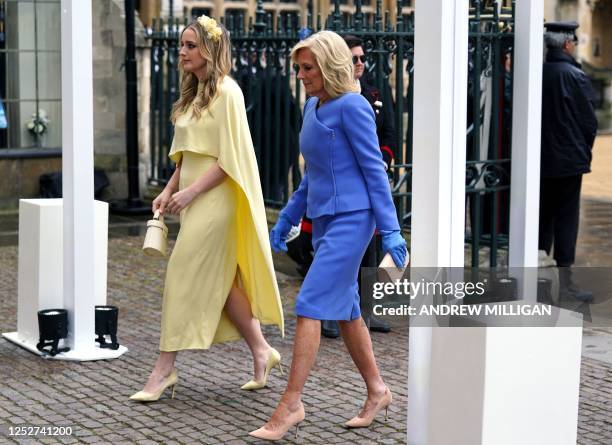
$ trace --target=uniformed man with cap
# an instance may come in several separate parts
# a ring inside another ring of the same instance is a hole
[[[560,272],[560,286],[562,293],[587,302],[592,299],[592,293],[580,289],[573,284],[569,267],[574,263],[578,230],[580,194],[582,175],[590,172],[593,143],[596,135],[597,123],[594,108],[594,93],[589,79],[575,59],[574,54],[578,41],[575,31],[579,27],[577,22],[547,22],[544,36],[547,52],[543,69],[542,88],[541,176],[540,203],[539,249],[549,254],[554,242],[554,257]]]

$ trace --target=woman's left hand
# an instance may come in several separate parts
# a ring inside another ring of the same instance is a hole
[[[400,230],[379,230],[382,237],[382,247],[383,251],[390,254],[397,268],[404,268],[409,257],[406,242],[402,236]]]
[[[172,214],[178,214],[192,202],[198,194],[190,187],[184,189],[173,194],[166,207],[166,211]]]

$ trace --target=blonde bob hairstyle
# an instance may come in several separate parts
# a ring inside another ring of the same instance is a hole
[[[297,57],[300,50],[307,48],[312,52],[317,63],[321,71],[324,83],[324,89],[332,99],[348,92],[359,92],[358,88],[354,78],[354,69],[352,61],[352,54],[345,41],[337,34],[331,31],[319,31],[294,46],[291,53],[291,60],[293,64],[297,63]]]
[[[231,45],[228,31],[220,24],[216,25],[221,29],[221,36],[216,40],[209,38],[207,32],[196,19],[192,22],[182,31],[181,36],[187,29],[191,29],[195,32],[197,39],[196,45],[206,62],[205,77],[202,81],[204,85],[198,96],[198,88],[199,80],[195,74],[183,70],[182,64],[179,60],[180,84],[180,98],[172,105],[171,120],[174,124],[178,116],[186,112],[193,102],[193,112],[192,117],[199,118],[204,110],[206,110],[217,94],[221,82],[225,76],[229,74],[232,66],[231,53]]]

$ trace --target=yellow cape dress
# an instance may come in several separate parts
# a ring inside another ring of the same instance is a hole
[[[175,163],[181,161],[179,188],[184,189],[216,162],[228,176],[221,184],[197,196],[180,215],[181,226],[167,269],[163,301],[160,346],[160,351],[176,351],[186,349],[208,349],[212,344],[240,339],[241,335],[225,313],[223,309],[233,282],[243,289],[251,305],[252,313],[262,324],[277,324],[283,336],[284,320],[270,249],[266,216],[256,159],[247,120],[242,91],[234,80],[227,76],[222,81],[217,96],[198,119],[192,117],[191,107],[176,119],[174,139],[169,156]]]

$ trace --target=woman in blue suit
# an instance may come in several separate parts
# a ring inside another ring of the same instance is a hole
[[[352,54],[342,37],[330,31],[322,31],[295,45],[292,51],[292,62],[298,65],[298,78],[302,80],[308,99],[304,107],[304,116],[300,139],[300,149],[306,161],[306,171],[299,187],[281,212],[277,223],[271,232],[271,245],[277,251],[286,249],[285,240],[291,227],[298,224],[305,212],[313,221],[314,259],[296,300],[297,321],[291,369],[286,389],[276,410],[265,426],[249,434],[262,439],[278,440],[293,426],[304,420],[305,414],[301,398],[302,389],[315,360],[320,341],[320,320],[339,320],[342,337],[366,384],[368,394],[363,408],[357,416],[346,422],[346,427],[368,427],[378,412],[388,407],[392,399],[391,392],[382,380],[374,356],[369,332],[360,314],[357,278],[361,260],[376,227],[382,235],[383,250],[391,254],[396,265],[403,266],[407,255],[406,243],[401,235],[377,138],[374,112],[369,103],[357,90],[353,74]]]

